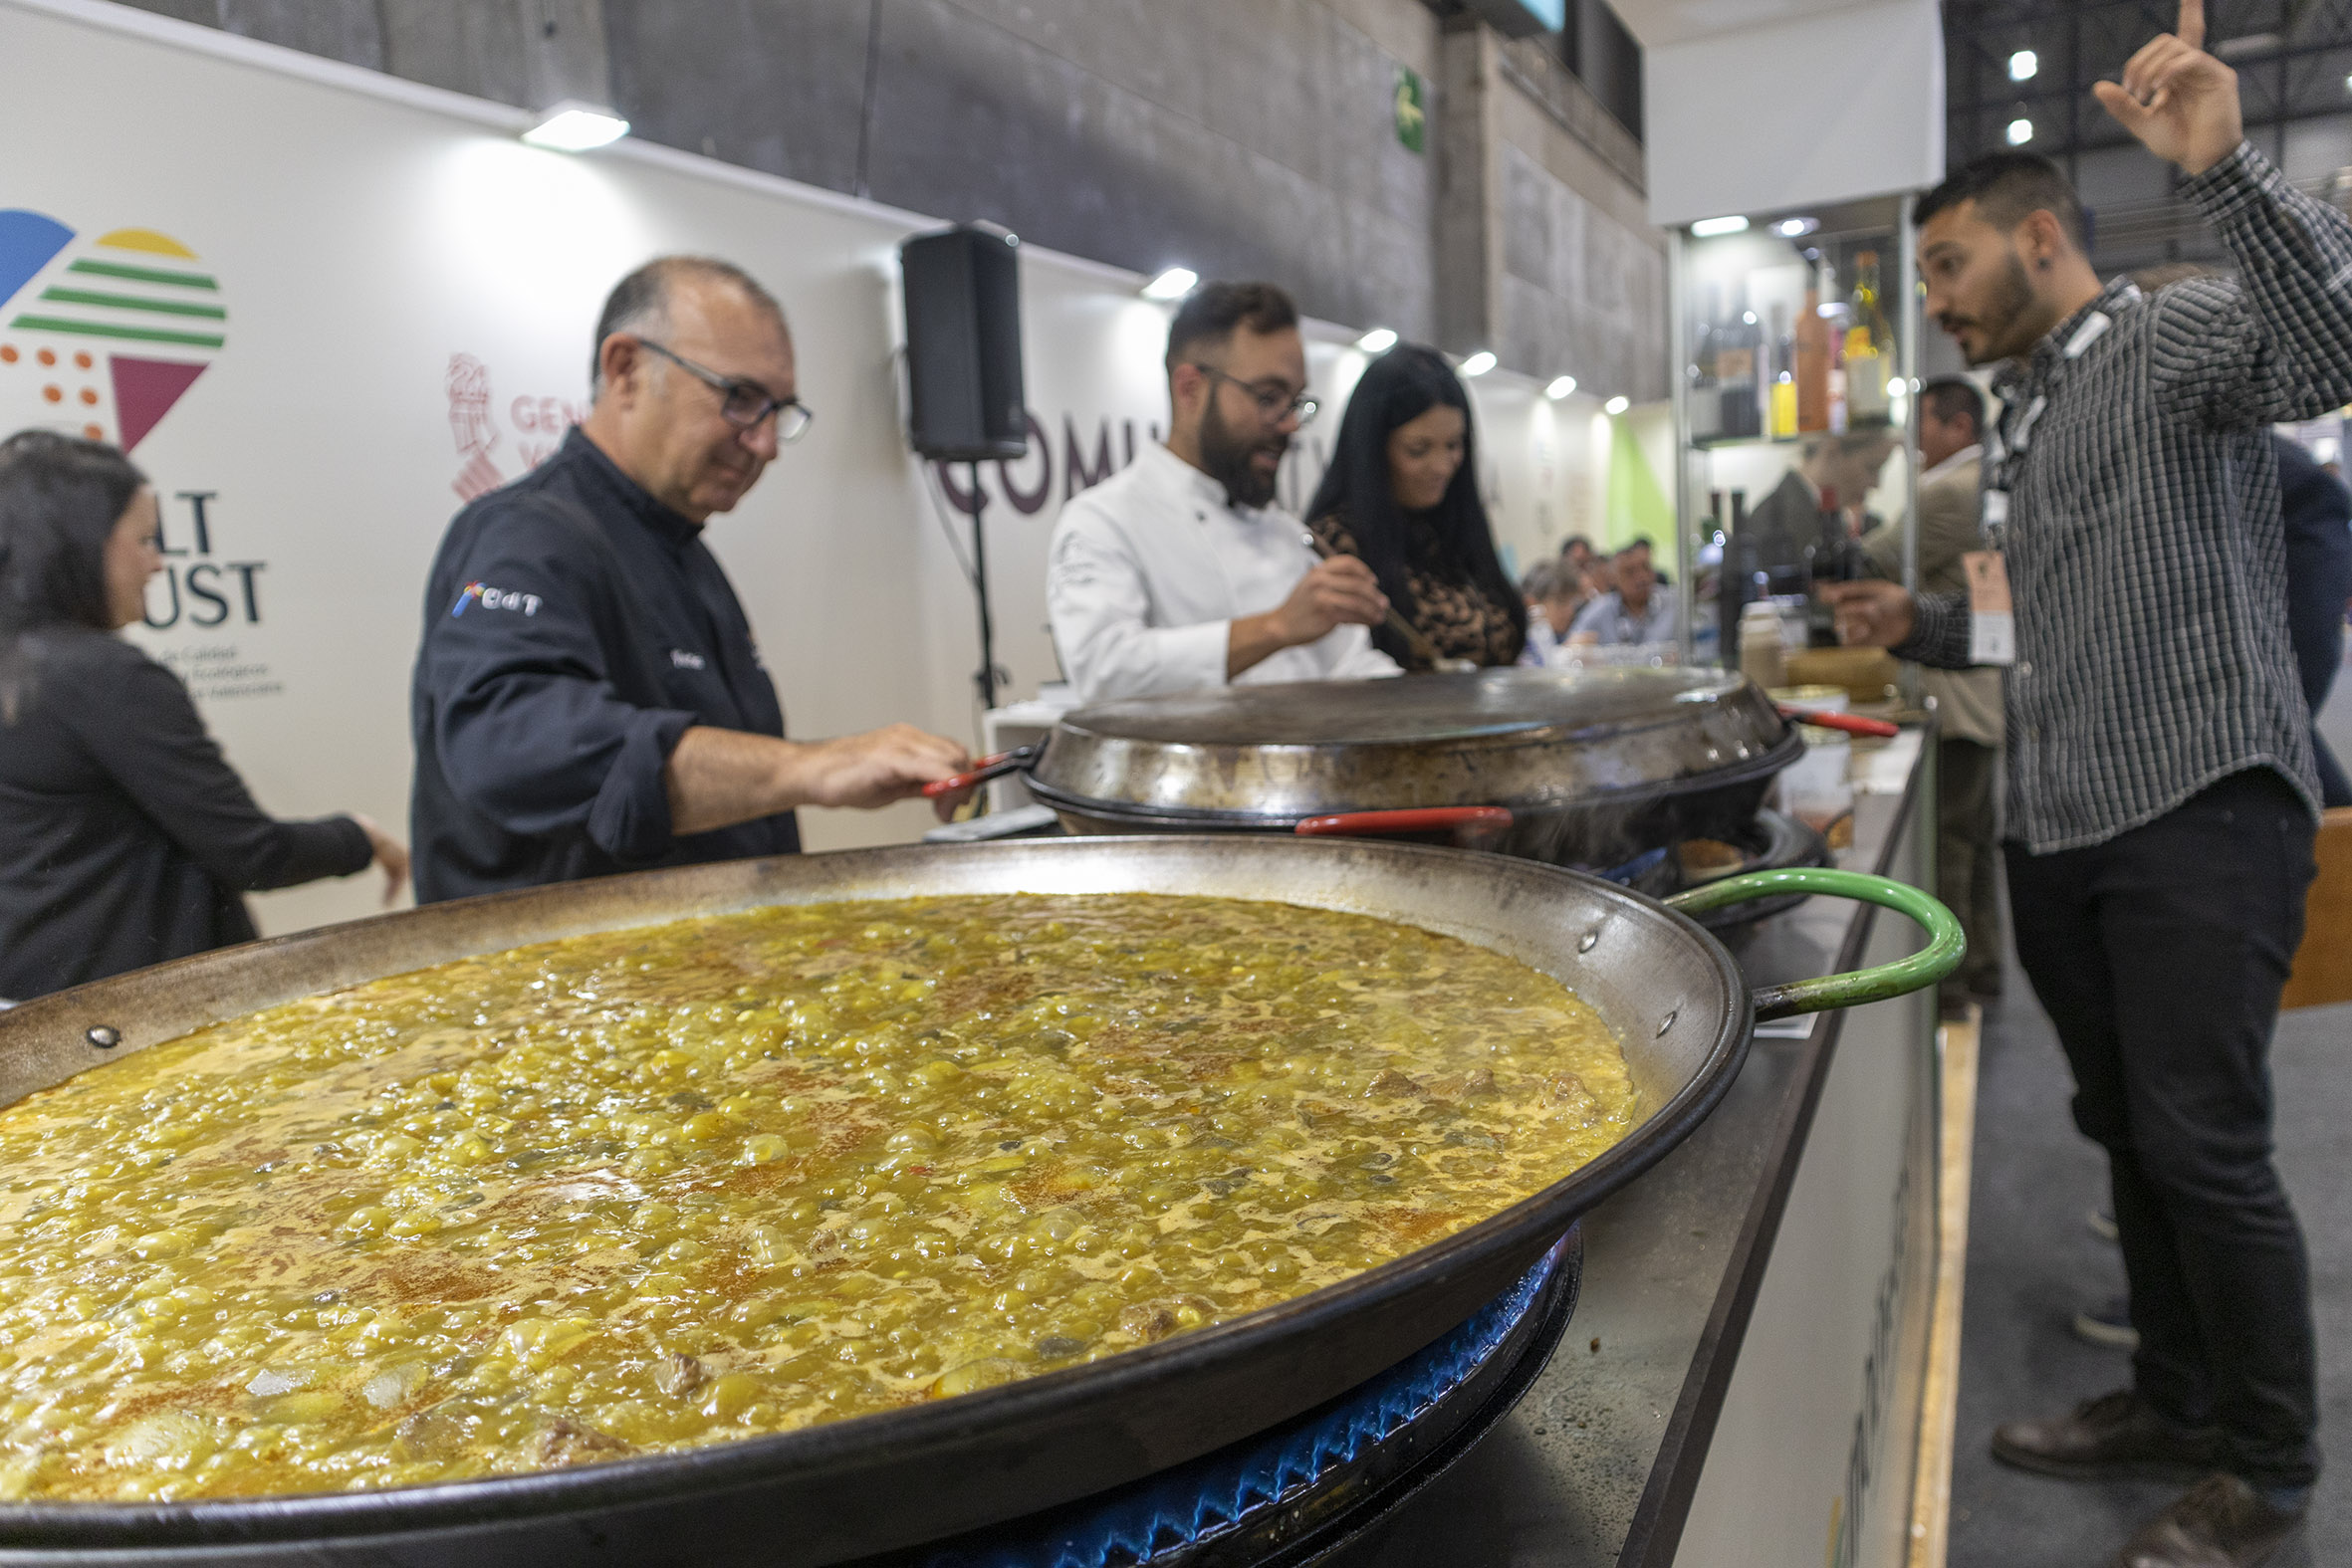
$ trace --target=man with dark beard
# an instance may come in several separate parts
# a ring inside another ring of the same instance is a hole
[[[1295,309],[1285,293],[1272,285],[1210,283],[1186,298],[1172,322],[1166,358],[1172,417],[1167,443],[1144,448],[1123,472],[1069,502],[1057,525],[1050,553],[1048,599],[1053,632],[1064,672],[1084,702],[1179,691],[1226,684],[1394,675],[1399,667],[1371,645],[1366,627],[1381,620],[1388,606],[1370,569],[1351,556],[1318,560],[1302,524],[1273,504],[1280,464],[1296,429],[1313,414]]]
[[[1975,364],[1997,363],[2002,412],[1984,436],[1981,551],[1966,559],[1972,594],[1911,593],[1887,581],[1830,585],[1841,637],[1945,668],[2003,661],[2008,794],[2004,851],[2017,953],[2070,1060],[2076,1125],[2106,1151],[2138,1346],[2131,1384],[2059,1414],[2004,1424],[1992,1438],[1998,1459],[2060,1478],[2206,1477],[2139,1530],[2116,1560],[2133,1568],[2252,1568],[2299,1527],[2319,1466],[2313,1319],[2304,1238],[2271,1157],[2273,1096],[2267,1058],[2278,1000],[2302,931],[2318,801],[2308,719],[2288,638],[2286,548],[2270,422],[2311,418],[2352,401],[2352,220],[2291,186],[2243,134],[2235,74],[2203,48],[2203,5],[2186,0],[2177,30],[2145,46],[2096,96],[2117,121],[2186,176],[2177,187],[2236,262],[2236,279],[2191,279],[2151,293],[2092,271],[2076,196],[2048,161],[2012,153],[1978,160],[1921,199],[1915,211],[1926,308]]]

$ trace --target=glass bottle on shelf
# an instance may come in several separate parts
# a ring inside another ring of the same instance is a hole
[[[1788,325],[1785,306],[1776,304],[1771,309],[1772,371],[1769,434],[1775,439],[1790,439],[1799,431],[1800,400],[1796,379],[1796,345]]]
[[[1719,660],[1727,667],[1737,667],[1740,651],[1738,627],[1743,607],[1754,593],[1755,548],[1748,525],[1746,491],[1734,488],[1730,496],[1730,517],[1720,569],[1717,599]]]
[[[1825,302],[1818,308],[1824,323],[1823,333],[1828,362],[1827,381],[1827,429],[1834,434],[1843,434],[1848,428],[1849,394],[1844,323],[1850,314],[1845,304],[1838,300],[1834,272],[1825,262],[1821,269],[1821,293]]]
[[[1820,312],[1820,292],[1817,281],[1808,283],[1794,331],[1795,429],[1802,434],[1829,430],[1829,351],[1826,324]]]
[[[1723,391],[1719,362],[1720,336],[1722,329],[1722,292],[1720,284],[1710,283],[1707,288],[1705,312],[1694,335],[1693,359],[1688,371],[1690,388],[1688,404],[1692,440],[1700,442],[1710,441],[1723,433]]]
[[[1848,377],[1847,393],[1849,421],[1856,425],[1885,422],[1890,414],[1888,383],[1893,346],[1892,334],[1881,304],[1878,254],[1874,251],[1861,251],[1855,258],[1855,280],[1851,298],[1851,324],[1844,335]]]
[[[1734,307],[1715,336],[1715,360],[1719,386],[1719,434],[1725,438],[1753,438],[1764,432],[1762,417],[1762,391],[1764,370],[1762,338],[1744,281],[1738,291]]]

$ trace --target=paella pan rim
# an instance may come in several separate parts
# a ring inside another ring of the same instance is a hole
[[[1058,727],[1088,741],[1177,751],[1313,753],[1339,749],[1443,748],[1478,750],[1640,731],[1686,722],[1692,708],[1740,702],[1748,683],[1738,673],[1688,666],[1598,668],[1573,671],[1508,666],[1466,673],[1413,673],[1399,686],[1379,677],[1241,684],[1084,704],[1061,714]]]
[[[1428,805],[1497,805],[1527,813],[1609,813],[1680,795],[1733,789],[1777,775],[1802,755],[1806,745],[1794,725],[1769,747],[1708,773],[1649,781],[1598,790],[1566,785],[1550,796],[1538,790],[1476,800],[1432,799],[1416,803]],[[1306,809],[1256,813],[1242,808],[1142,804],[1086,794],[1047,780],[1040,771],[1032,771],[1022,783],[1039,800],[1059,810],[1132,825],[1138,837],[1162,830],[1282,833],[1307,817],[1381,807],[1344,803],[1319,804]],[[1266,747],[1253,750],[1309,752],[1315,749]],[[1170,745],[1169,752],[1189,749]]]
[[[1369,899],[1300,899],[1277,877],[1258,895],[1203,888],[1204,894],[1310,903],[1446,932],[1446,925],[1377,896],[1384,877],[1392,896],[1425,879],[1462,878],[1507,914],[1531,922],[1546,892],[1581,909],[1603,908],[1594,932],[1616,919],[1704,968],[1691,989],[1723,997],[1721,1017],[1686,1020],[1686,1028],[1713,1028],[1694,1070],[1618,1144],[1547,1188],[1479,1223],[1387,1263],[1296,1298],[1138,1349],[935,1403],[643,1457],[372,1491],[325,1491],[159,1503],[26,1502],[0,1504],[0,1554],[20,1547],[162,1548],[404,1535],[756,1490],[790,1470],[804,1483],[888,1469],[918,1474],[985,1437],[1030,1436],[1105,1402],[1165,1404],[1180,1387],[1246,1360],[1256,1341],[1294,1348],[1385,1315],[1394,1324],[1426,1317],[1430,1302],[1503,1268],[1524,1269],[1582,1214],[1656,1163],[1717,1106],[1750,1044],[1749,988],[1731,956],[1695,922],[1640,895],[1563,867],[1409,843],[1277,837],[1249,842],[1174,835],[1031,840],[1004,844],[898,846],[661,870],[452,902],[255,943],[52,995],[0,1015],[0,1057],[110,1016],[119,1023],[125,999],[240,964],[301,979],[304,955],[439,925],[513,933],[465,949],[479,954],[574,934],[786,903],[1001,890],[924,884],[942,870],[1002,875],[1028,866],[1082,868],[1090,855],[1107,861],[1101,892],[1162,891],[1169,872],[1238,855],[1254,866],[1306,867],[1375,891]],[[1297,1406],[1302,1409],[1371,1375],[1453,1325],[1449,1322]],[[1542,967],[1574,986],[1570,942]],[[1065,1499],[1009,1494],[1006,1516]],[[685,908],[664,899],[708,885],[723,893]],[[573,905],[609,909],[608,917],[566,918]],[[915,883],[894,894],[861,884]],[[1155,1468],[1191,1456],[1160,1455]]]
[[[1762,691],[1734,672],[1674,667],[1570,671],[1507,668],[1406,678],[1234,685],[1095,704],[1063,713],[1027,767],[1032,783],[1060,799],[1117,805],[1095,816],[1182,823],[1228,812],[1238,820],[1437,804],[1522,804],[1533,810],[1640,797],[1626,791],[1644,789],[1675,794],[1734,789],[1793,759],[1795,732]]]

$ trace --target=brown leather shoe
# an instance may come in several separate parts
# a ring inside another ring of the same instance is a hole
[[[2064,1478],[2142,1477],[2161,1479],[2193,1479],[2214,1469],[2223,1460],[2220,1435],[2211,1429],[2180,1429],[2164,1419],[2128,1388],[2087,1401],[2065,1416],[2004,1424],[1997,1430],[1991,1445],[1995,1458],[2017,1467]]]
[[[2304,1514],[2274,1508],[2244,1480],[2232,1474],[2214,1474],[2205,1479],[2137,1530],[2115,1560],[2116,1568],[2254,1568],[2265,1561],[2302,1525]]]

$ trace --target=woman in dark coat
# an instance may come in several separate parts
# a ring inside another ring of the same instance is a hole
[[[1502,568],[1476,481],[1475,449],[1466,390],[1441,354],[1423,345],[1400,344],[1372,361],[1350,395],[1333,456],[1307,513],[1313,533],[1329,551],[1356,556],[1371,567],[1391,605],[1432,643],[1440,656],[1505,667],[1518,661],[1527,637],[1527,605]],[[1430,668],[1392,629],[1372,626],[1374,643],[1408,669]]]
[[[241,894],[360,871],[372,860],[386,872],[388,904],[407,880],[406,851],[361,817],[277,822],[261,810],[206,731],[181,681],[115,632],[142,616],[144,585],[159,566],[156,501],[143,476],[112,446],[43,431],[25,431],[0,443],[0,998],[19,1000],[255,937]]]

